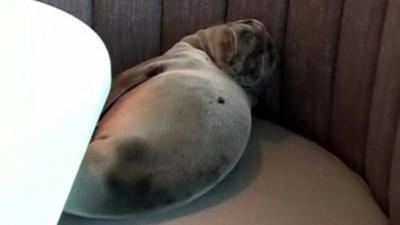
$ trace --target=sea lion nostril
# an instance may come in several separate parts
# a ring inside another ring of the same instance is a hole
[[[253,20],[252,19],[249,19],[240,21],[239,22],[244,24],[253,25]]]

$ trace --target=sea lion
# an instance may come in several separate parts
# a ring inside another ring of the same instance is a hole
[[[251,116],[251,106],[254,102],[256,92],[273,70],[275,61],[272,39],[262,23],[253,19],[247,19],[210,27],[185,37],[164,54],[130,69],[117,76],[113,82],[111,91],[92,141],[89,146],[84,161],[89,171],[99,177],[112,193],[120,194],[131,201],[149,208],[174,205],[194,199],[213,187],[233,169],[245,149],[250,134]]]

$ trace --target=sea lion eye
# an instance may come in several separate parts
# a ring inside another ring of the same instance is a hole
[[[254,38],[254,33],[250,30],[244,30],[241,34],[242,38],[246,40],[250,40]]]

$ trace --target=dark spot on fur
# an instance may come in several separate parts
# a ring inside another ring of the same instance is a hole
[[[151,188],[151,178],[149,175],[138,180],[134,188],[136,193],[140,196],[140,195],[144,195],[150,192]]]
[[[218,99],[217,100],[219,104],[224,104],[225,103],[225,99],[222,97],[218,97]]]
[[[142,140],[138,139],[130,139],[130,140],[122,142],[119,145],[120,154],[119,155],[119,160],[121,163],[125,163],[127,166],[131,166],[131,163],[139,162],[143,161],[144,156],[145,158],[146,150],[148,147],[146,142]]]
[[[143,149],[137,148],[139,149],[126,150],[122,152],[121,160],[125,162],[126,163],[131,163],[143,159],[144,155],[145,154]]]
[[[119,192],[123,191],[123,186],[119,179],[115,176],[111,176],[113,175],[107,177],[106,182],[107,186],[113,191]]]
[[[153,77],[160,74],[161,73],[165,71],[165,69],[163,65],[158,65],[154,67],[147,72],[147,77]]]
[[[137,198],[142,198],[148,194],[151,190],[151,176],[143,176],[139,179],[131,178],[135,180],[133,180],[125,182],[125,181],[118,176],[112,173],[110,173],[107,177],[105,181],[106,184],[109,189],[113,192],[117,194],[123,194],[127,196],[130,195],[134,196]]]

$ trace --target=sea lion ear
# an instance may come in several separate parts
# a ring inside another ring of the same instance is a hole
[[[221,66],[224,65],[229,65],[232,63],[236,49],[235,39],[234,34],[231,28],[227,28],[229,29],[224,29],[220,34],[218,39],[215,44],[218,45],[214,48],[215,50],[214,55],[216,63],[216,64]]]

